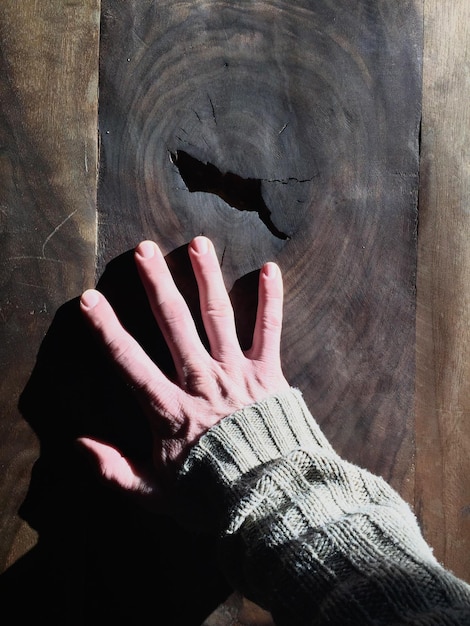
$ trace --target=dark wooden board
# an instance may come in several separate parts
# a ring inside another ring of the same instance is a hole
[[[409,472],[412,455],[418,138],[420,114],[421,24],[413,1],[281,2],[104,2],[103,9],[100,79],[100,129],[99,244],[100,272],[114,256],[135,246],[143,238],[154,237],[168,254],[201,232],[215,240],[229,288],[270,259],[278,261],[285,275],[286,297],[283,355],[286,376],[303,390],[312,409],[340,452],[384,475],[400,488]],[[237,176],[244,198],[229,197],[232,176]],[[259,217],[264,205],[270,212],[271,224]]]
[[[168,625],[197,626],[211,613],[208,624],[266,624],[270,617],[236,595],[212,612],[231,591],[219,576],[210,542],[193,540],[163,519],[156,521],[100,488],[72,447],[74,437],[85,432],[108,437],[140,462],[149,454],[145,421],[80,324],[75,296],[92,283],[95,265],[99,287],[110,297],[126,324],[164,367],[170,367],[161,336],[152,330],[149,312],[137,319],[132,308],[144,301],[129,251],[143,238],[154,238],[162,246],[180,287],[196,310],[197,298],[184,246],[194,236],[203,232],[214,240],[237,312],[241,341],[249,343],[256,298],[257,271],[265,260],[277,260],[285,275],[286,295],[283,361],[287,378],[304,392],[307,401],[339,453],[385,476],[406,498],[412,495],[416,217],[422,31],[417,2],[398,0],[267,2],[131,2],[104,0],[101,14],[99,136],[98,261],[95,257],[97,2],[49,3],[39,10],[34,2],[2,3],[2,112],[1,213],[3,222],[1,255],[2,370],[1,462],[8,470],[2,474],[2,567],[15,563],[1,580],[2,606],[15,606],[18,618],[44,615],[50,623],[92,624],[120,620],[143,622],[150,610]],[[21,560],[17,558],[34,543],[34,530],[39,533],[39,545]],[[30,481],[29,471],[38,451],[34,430],[42,447]],[[15,404],[25,385],[19,416]],[[47,330],[34,371],[34,358]]]
[[[100,157],[98,267],[125,320],[127,296],[115,296],[120,277],[111,261],[145,238],[154,238],[161,246],[182,289],[196,311],[196,300],[184,247],[193,236],[203,233],[214,241],[238,315],[253,320],[257,270],[266,260],[276,260],[283,270],[286,290],[283,360],[286,377],[304,392],[306,400],[337,450],[346,457],[383,475],[411,501],[413,484],[416,233],[421,87],[421,18],[416,3],[367,0],[350,3],[338,2],[103,2],[100,65]],[[234,597],[207,622],[216,624],[243,623],[244,600]],[[167,367],[161,338],[148,345],[158,362]],[[250,325],[240,322],[240,339],[249,344]],[[254,612],[246,623],[261,624],[267,616]]]

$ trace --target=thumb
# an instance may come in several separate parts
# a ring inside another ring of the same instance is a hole
[[[134,494],[146,499],[158,500],[162,494],[156,484],[135,467],[129,459],[122,455],[120,451],[114,447],[106,443],[87,437],[82,437],[77,439],[78,446],[83,450],[91,460],[93,465],[98,471],[100,476],[105,483],[129,494]]]

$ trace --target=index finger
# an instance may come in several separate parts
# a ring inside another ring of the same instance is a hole
[[[177,388],[163,373],[145,352],[138,342],[125,330],[108,301],[102,294],[95,290],[89,289],[81,295],[80,306],[82,312],[109,356],[121,372],[125,380],[145,397],[148,402],[154,405],[161,413],[177,415],[179,409]]]

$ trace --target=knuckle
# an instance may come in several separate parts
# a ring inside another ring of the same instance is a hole
[[[270,333],[279,332],[282,326],[282,317],[283,316],[271,313],[268,315],[264,315],[261,320],[261,330],[266,333]]]
[[[111,337],[106,340],[106,347],[110,354],[113,359],[118,362],[122,364],[132,362],[135,356],[135,348],[132,344],[125,340],[121,337]]]
[[[181,299],[177,298],[173,298],[162,302],[159,306],[161,314],[166,324],[170,326],[177,326],[182,323],[185,318],[186,309]]]
[[[228,299],[220,297],[221,298],[212,298],[206,303],[205,310],[205,314],[210,318],[216,319],[232,317],[233,315],[233,310],[231,305]]]
[[[184,386],[188,391],[201,393],[202,389],[207,389],[210,385],[211,377],[206,368],[200,367],[195,367],[183,366],[183,380]]]

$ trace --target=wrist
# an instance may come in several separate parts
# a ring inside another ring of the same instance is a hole
[[[190,452],[179,473],[173,500],[174,515],[185,525],[201,529],[212,529],[237,498],[239,489],[244,477],[260,466],[285,456],[297,449],[319,448],[334,454],[333,450],[309,411],[299,390],[291,389],[269,396],[230,415],[214,426],[202,437]]]

